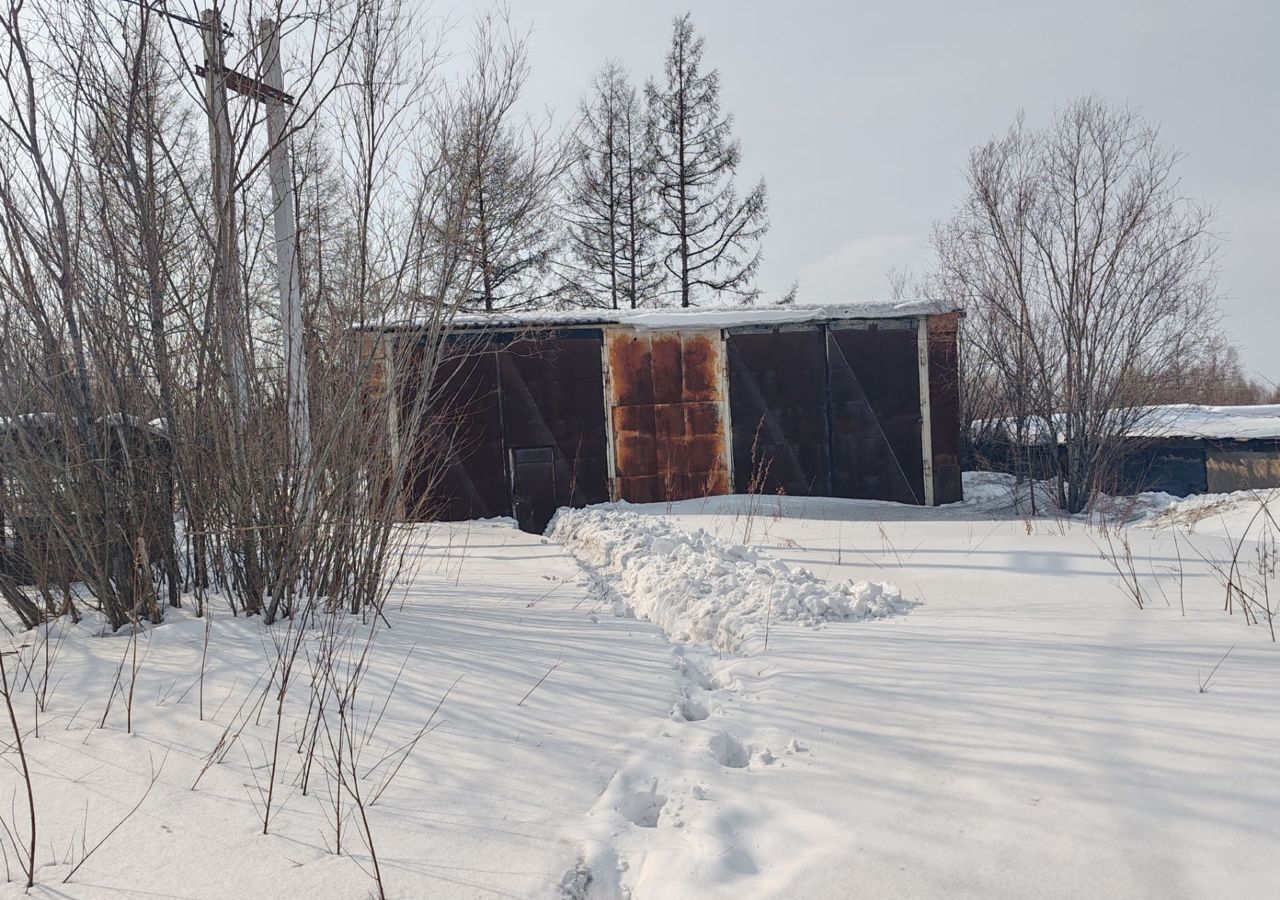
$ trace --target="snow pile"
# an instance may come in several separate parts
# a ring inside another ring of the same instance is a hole
[[[747,636],[764,628],[769,621],[792,621],[810,625],[832,620],[858,620],[908,611],[916,602],[904,599],[898,587],[885,583],[849,580],[829,585],[810,572],[761,555],[748,547],[723,541],[703,530],[685,531],[660,518],[599,508],[583,510],[560,510],[546,534],[561,544],[597,573],[614,595],[615,612],[655,623],[673,640],[707,643],[732,652],[740,651]]]
[[[1037,516],[1063,516],[1057,505],[1057,485],[1051,480],[1026,481],[1010,474],[986,471],[963,472],[964,499],[961,504],[979,513],[991,514],[1014,513],[1020,518],[1031,516],[1031,488],[1034,483]],[[1141,492],[1136,494],[1117,495],[1099,494],[1092,511],[1073,517],[1098,525],[1117,525],[1144,524],[1162,517],[1171,509],[1185,503],[1179,497],[1163,492]],[[1216,501],[1222,495],[1199,495]]]
[[[1175,528],[1186,532],[1237,539],[1247,536],[1255,540],[1260,538],[1263,527],[1280,517],[1280,489],[1240,491],[1222,494],[1203,494],[1180,498],[1169,498],[1170,502],[1163,507],[1152,511],[1140,524],[1155,529]]]

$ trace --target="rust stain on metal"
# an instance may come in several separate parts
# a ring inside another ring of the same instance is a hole
[[[360,359],[369,360],[364,370],[364,389],[366,398],[370,400],[381,400],[389,389],[387,366],[386,342],[380,335],[365,333],[358,337]]]
[[[721,345],[715,337],[704,333],[659,333],[655,334],[615,333],[609,335],[610,400],[615,447],[616,486],[619,498],[635,502],[656,502],[728,493],[730,480],[724,464],[727,427],[723,418],[718,373],[721,362]]]
[[[653,386],[653,399],[655,404],[664,404],[679,403],[683,398],[683,351],[682,342],[679,335],[658,335],[651,338],[651,378]]]
[[[684,395],[687,400],[695,400],[717,402],[721,399],[718,395],[718,381],[717,374],[720,362],[720,346],[718,341],[714,343],[705,335],[691,335],[683,342],[683,357]]]
[[[929,367],[929,391],[932,423],[931,446],[933,456],[934,498],[937,503],[961,501],[963,495],[960,460],[960,412],[958,344],[959,314],[954,312],[929,317],[927,323],[927,348]]]
[[[609,340],[609,366],[613,387],[612,403],[616,406],[628,406],[649,404],[653,402],[653,381],[648,375],[651,369],[651,360],[649,342],[643,338],[630,334],[611,334]],[[639,377],[639,373],[644,373],[644,377]]]

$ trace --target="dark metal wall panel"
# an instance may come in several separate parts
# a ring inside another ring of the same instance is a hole
[[[828,494],[831,488],[830,452],[824,336],[821,327],[800,329],[730,332],[727,342],[730,404],[733,437],[734,485],[735,492],[787,493],[793,495]]]
[[[516,338],[512,335],[470,336],[448,342],[425,414],[410,452],[406,513],[409,518],[451,520],[515,515],[513,494],[518,486],[525,503],[520,512],[523,526],[543,525],[558,506],[580,506],[608,499],[607,449],[599,330]],[[396,366],[401,421],[412,415],[422,348],[418,345]],[[523,460],[521,485],[515,485],[515,459]],[[546,484],[533,483],[543,474],[550,474]]]
[[[497,359],[495,352],[471,346],[450,346],[437,371],[431,399],[408,458],[408,488],[405,505],[407,518],[451,521],[512,515],[512,510],[503,442]],[[415,350],[411,369],[397,363],[401,421],[407,421],[413,415],[416,395],[414,373],[422,350],[420,345]]]
[[[934,500],[936,504],[957,502],[963,499],[960,436],[960,396],[958,340],[959,313],[950,313],[927,317],[928,348],[929,396],[931,427],[931,444],[933,460]]]
[[[1205,493],[1207,489],[1206,454],[1203,443],[1192,440],[1161,440],[1148,442],[1135,442],[1126,448],[1115,476],[1116,485],[1103,487],[1105,491],[1116,494],[1129,494],[1147,491],[1159,491],[1179,496]]]
[[[642,333],[616,331],[609,334],[607,344],[617,497],[634,502],[654,502],[728,493],[728,475],[725,463],[725,428],[722,415],[721,360],[718,332]]]
[[[827,354],[830,373],[831,420],[834,496],[886,500],[919,504],[924,503],[919,370],[917,352],[917,329],[914,320],[901,323],[869,323],[863,327],[835,327],[827,332]]]

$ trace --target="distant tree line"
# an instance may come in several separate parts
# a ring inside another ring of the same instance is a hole
[[[1223,334],[1216,334],[1194,353],[1189,354],[1179,365],[1173,367],[1155,384],[1151,386],[1153,402],[1160,404],[1243,405],[1280,404],[1280,386],[1249,374],[1241,359],[1239,349]]]

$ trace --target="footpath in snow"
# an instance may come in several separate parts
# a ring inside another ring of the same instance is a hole
[[[731,896],[748,888],[754,896],[784,896],[797,866],[813,849],[790,846],[789,837],[810,813],[767,808],[751,800],[756,794],[789,793],[822,768],[809,755],[810,724],[752,717],[761,678],[769,679],[769,637],[834,621],[884,618],[915,606],[892,584],[849,579],[828,584],[810,572],[698,528],[684,529],[661,517],[601,507],[560,511],[547,535],[577,557],[598,600],[610,603],[616,616],[652,622],[671,640],[670,661],[680,678],[679,693],[668,716],[635,733],[627,754],[584,820],[569,827],[565,836],[580,843],[580,858],[561,884],[567,900]],[[764,847],[766,834],[783,849],[784,858]]]

